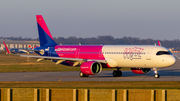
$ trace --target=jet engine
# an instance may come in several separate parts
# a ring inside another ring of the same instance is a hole
[[[136,74],[145,74],[149,73],[151,69],[149,68],[131,68],[131,71]]]
[[[86,61],[88,62],[83,62],[80,67],[81,72],[86,75],[94,75],[100,73],[102,69],[102,65],[100,63],[93,61]]]

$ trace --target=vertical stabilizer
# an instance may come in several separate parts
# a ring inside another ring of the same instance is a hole
[[[158,45],[161,46],[160,40],[159,42],[158,40]]]
[[[3,42],[5,47],[8,54],[10,54],[10,52],[4,41]]]
[[[40,46],[43,46],[52,47],[56,45],[57,45],[54,41],[54,40],[45,22],[42,16],[43,15],[36,15],[38,29],[39,35]]]

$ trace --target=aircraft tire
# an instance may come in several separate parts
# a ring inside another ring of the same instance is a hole
[[[117,77],[121,77],[122,76],[122,72],[121,71],[117,71]]]
[[[89,77],[89,75],[86,75],[81,72],[79,74],[80,77]]]
[[[85,76],[81,71],[79,74],[80,77],[85,77]]]
[[[155,78],[159,78],[161,76],[159,74],[155,74],[154,76]]]
[[[116,77],[121,77],[122,76],[122,72],[120,71],[114,70],[113,72],[113,76]]]
[[[116,70],[114,70],[113,73],[113,77],[117,77],[118,74]]]
[[[85,77],[89,77],[89,75],[85,75]]]

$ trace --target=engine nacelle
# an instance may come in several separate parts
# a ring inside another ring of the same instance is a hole
[[[145,74],[149,73],[151,69],[149,68],[131,68],[131,71],[136,74]]]
[[[94,75],[100,73],[102,69],[102,65],[100,63],[93,61],[87,61],[89,62],[85,62],[81,64],[80,69],[83,74],[88,75]]]

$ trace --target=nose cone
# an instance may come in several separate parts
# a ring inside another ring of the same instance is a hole
[[[175,65],[176,59],[172,54],[172,56],[168,58],[169,67],[170,65],[171,67],[174,63]]]
[[[165,55],[167,56],[163,56],[159,57],[162,59],[159,59],[155,62],[157,62],[156,67],[168,67],[173,65],[174,63],[175,65],[176,59],[173,55],[167,55],[169,56]]]

